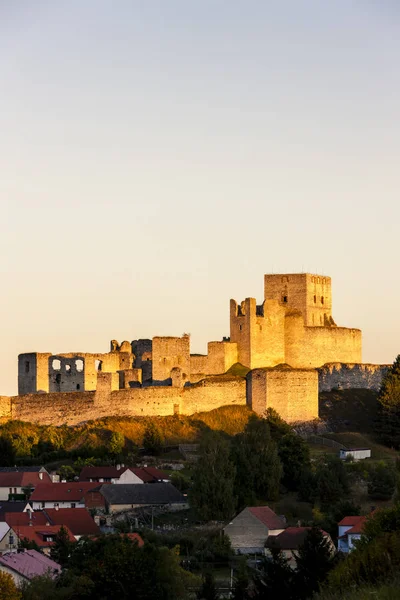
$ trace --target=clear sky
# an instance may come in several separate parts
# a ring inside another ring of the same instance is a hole
[[[253,296],[262,301],[264,273],[308,271],[330,275],[333,280],[333,316],[339,325],[363,328],[365,362],[392,362],[400,349],[399,221],[400,145],[400,3],[396,0],[59,0],[0,0],[0,205],[1,307],[0,394],[16,393],[17,354],[29,351],[109,351],[109,340],[192,333],[192,352],[206,352],[206,342],[229,334],[229,300]]]

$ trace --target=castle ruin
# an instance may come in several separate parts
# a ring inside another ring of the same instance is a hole
[[[4,417],[58,424],[66,422],[70,424],[106,415],[151,415],[186,414],[213,409],[226,404],[246,404],[260,415],[269,407],[273,407],[289,422],[318,418],[318,369],[324,368],[324,387],[330,386],[326,366],[335,363],[335,381],[340,380],[338,364],[346,363],[348,372],[354,365],[358,366],[357,387],[363,387],[361,363],[361,330],[337,327],[332,316],[331,278],[325,276],[302,273],[298,274],[266,274],[264,280],[264,301],[258,306],[254,298],[246,298],[242,303],[230,300],[230,337],[208,343],[207,355],[190,354],[190,335],[119,342],[113,340],[108,353],[24,353],[18,357],[18,397],[0,399],[0,412]],[[236,375],[238,363],[249,370],[246,378]],[[380,381],[374,370],[374,382]]]

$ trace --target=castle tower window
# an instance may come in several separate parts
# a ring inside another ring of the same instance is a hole
[[[29,361],[26,361],[25,364],[25,373],[29,373],[30,367]]]
[[[288,296],[286,295],[284,296],[283,297],[283,302],[286,303],[288,302]]]
[[[57,374],[56,377],[56,383],[59,384],[61,383],[61,374]]]
[[[70,364],[66,364],[65,367],[65,371],[68,373],[72,372],[71,371],[71,366]]]
[[[77,384],[76,387],[77,390],[80,390],[80,384]]]
[[[61,368],[61,361],[58,359],[54,359],[52,362],[52,366],[53,370],[60,370]]]
[[[321,296],[321,304],[324,304],[324,298],[325,297]]]
[[[84,366],[83,360],[79,359],[78,358],[75,362],[75,366],[77,371],[82,373]]]
[[[239,325],[239,330],[242,331],[242,325]]]
[[[102,361],[100,360],[95,360],[95,367],[96,371],[101,371],[102,369]]]
[[[314,303],[316,303],[316,295],[314,295]]]

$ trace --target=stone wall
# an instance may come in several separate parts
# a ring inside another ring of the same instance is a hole
[[[65,423],[71,425],[107,416],[165,416],[179,413],[189,415],[199,411],[208,411],[225,405],[246,404],[246,384],[243,378],[225,376],[213,377],[193,385],[180,388],[165,386],[143,387],[124,389],[115,389],[119,374],[102,373],[99,377],[99,383],[97,392],[84,392],[33,394],[9,398],[0,396],[0,417],[16,419],[44,424],[60,425]]]
[[[195,382],[200,380],[209,375],[223,374],[234,364],[238,362],[237,344],[235,343],[223,341],[214,341],[208,343],[208,355],[190,355],[190,381]]]
[[[305,327],[302,316],[295,313],[287,315],[285,321],[285,362],[295,368],[304,368],[319,367],[327,363],[332,362],[361,363],[361,356],[362,338],[360,329],[353,329],[337,327]]]
[[[330,363],[318,368],[319,380],[319,392],[330,391],[337,388],[341,389],[364,388],[379,391],[383,377],[385,376],[390,365],[356,364]]]
[[[250,372],[247,377],[247,402],[250,408],[258,414],[262,416],[269,407],[277,411],[282,418],[288,422],[313,420],[318,417],[318,372],[313,369],[292,369],[283,365],[272,368],[257,369]]]
[[[183,373],[189,380],[190,372],[190,335],[184,335],[181,337],[154,337],[152,344],[152,378],[154,382],[167,382],[170,378],[172,369],[178,367],[182,369]]]

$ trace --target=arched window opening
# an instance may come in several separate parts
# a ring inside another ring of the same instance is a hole
[[[317,300],[316,299],[316,295],[314,295],[314,302],[315,304]]]
[[[75,362],[75,366],[77,371],[80,372],[82,372],[84,367],[84,363],[82,359],[77,359]]]
[[[96,361],[95,359],[95,367],[96,371],[102,371],[102,361],[97,359]]]
[[[61,368],[61,361],[58,359],[54,359],[52,362],[52,369],[55,370],[60,370]]]
[[[324,304],[324,298],[325,297],[321,296],[321,304]]]

